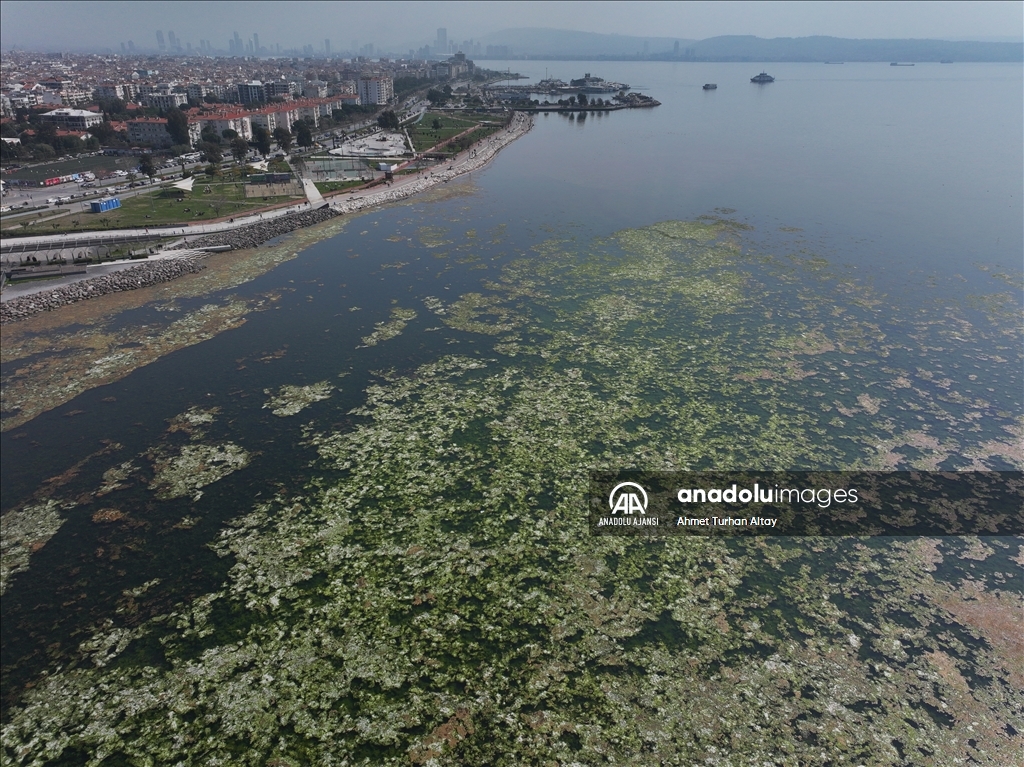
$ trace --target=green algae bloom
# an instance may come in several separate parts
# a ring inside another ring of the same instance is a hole
[[[58,531],[65,521],[62,512],[75,505],[71,503],[60,503],[52,499],[44,502],[26,505],[19,509],[15,509],[0,517],[0,594],[6,592],[11,576],[29,568],[31,554],[43,547]]]
[[[250,458],[249,453],[231,442],[221,445],[185,445],[176,453],[170,453],[163,450],[154,450],[151,455],[154,463],[154,475],[149,484],[149,489],[154,491],[157,498],[168,499],[189,496],[198,501],[202,494],[202,488],[248,465]]]
[[[264,390],[265,394],[270,395],[269,401],[263,405],[264,409],[269,408],[274,415],[281,417],[285,417],[297,414],[312,404],[330,397],[335,387],[324,381],[305,386],[284,385],[275,394],[270,390]]]
[[[670,539],[643,541],[589,536],[585,501],[589,469],[947,468],[959,456],[1020,466],[1021,422],[985,382],[949,370],[999,356],[990,369],[1020,368],[1020,331],[993,313],[986,326],[959,307],[902,314],[819,258],[781,259],[738,246],[746,228],[728,220],[706,219],[632,229],[580,246],[552,240],[453,301],[422,300],[451,333],[474,333],[487,348],[480,355],[447,355],[371,384],[344,426],[309,425],[297,441],[315,449],[314,476],[300,489],[255,502],[221,532],[211,548],[230,565],[223,584],[142,622],[97,625],[80,645],[81,661],[44,677],[13,706],[3,730],[5,760],[32,765],[80,754],[82,763],[471,765],[572,764],[1008,764],[1020,753],[1024,705],[1019,541],[1008,539]],[[193,430],[185,447],[155,446],[153,491],[166,498],[191,496],[249,459],[240,445],[202,445]],[[416,313],[399,309],[362,342],[369,347],[403,332]],[[268,392],[271,413],[289,408],[323,383]],[[132,471],[129,461],[103,475],[114,493]],[[171,421],[207,430],[205,410]],[[425,248],[439,244],[447,232],[420,231]]]
[[[396,307],[391,310],[391,321],[376,323],[374,332],[362,338],[362,348],[375,346],[379,343],[399,336],[405,328],[407,324],[417,317],[417,313],[413,310]]]

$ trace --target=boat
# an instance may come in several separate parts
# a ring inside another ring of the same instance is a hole
[[[775,78],[762,71],[760,74],[750,79],[752,83],[769,83],[774,82]]]
[[[891,62],[890,66],[909,66],[911,67],[916,65],[913,63],[907,63]]]
[[[712,90],[717,89],[717,84],[713,83],[707,83],[703,85],[703,90]]]
[[[942,64],[950,64],[954,63],[953,60],[949,59],[944,59],[939,62]]]

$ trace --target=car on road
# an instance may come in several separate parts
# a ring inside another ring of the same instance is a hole
[[[56,204],[59,202],[59,198],[53,197],[49,198],[47,198],[46,203],[52,205],[52,204]]]

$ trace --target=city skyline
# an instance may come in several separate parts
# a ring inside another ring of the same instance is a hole
[[[307,3],[289,5],[290,14],[282,14],[278,4],[255,2],[241,24],[232,3],[205,3],[203,16],[182,17],[179,6],[161,2],[129,6],[102,1],[89,4],[11,0],[3,4],[0,43],[3,49],[175,53],[227,53],[231,55],[274,55],[285,52],[306,54],[401,55],[437,47],[440,39],[426,30],[446,30],[446,41],[457,48],[470,39],[479,45],[500,44],[503,29],[531,27],[635,36],[668,37],[696,40],[723,35],[753,35],[766,38],[823,35],[852,38],[927,38],[952,40],[1017,41],[1005,32],[1023,27],[1024,7],[1019,3],[917,3],[912,11],[897,3],[689,3],[684,5],[652,3],[596,3],[584,19],[572,3],[417,4],[413,3]],[[445,55],[454,51],[450,49],[430,52]],[[920,5],[932,6],[924,14]]]

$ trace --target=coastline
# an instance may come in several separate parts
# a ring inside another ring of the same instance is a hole
[[[500,150],[529,131],[533,125],[533,116],[515,111],[509,125],[505,130],[469,147],[444,170],[396,178],[387,188],[351,193],[339,193],[330,197],[317,209],[309,203],[285,214],[265,219],[258,217],[240,221],[231,229],[184,239],[171,243],[164,251],[162,260],[180,258],[192,259],[197,249],[228,246],[233,250],[253,248],[282,235],[341,216],[402,200],[482,168],[494,158]],[[115,284],[101,276],[55,281],[52,287],[33,292],[31,296],[12,298],[3,302],[2,323],[7,324],[25,319],[41,312],[53,311],[69,304],[108,294]],[[147,279],[138,281],[121,280],[117,284],[118,292],[153,283]],[[125,268],[150,272],[155,268],[146,268],[147,261],[127,262]],[[163,267],[160,271],[163,282],[180,275]],[[73,282],[75,289],[67,289]]]

